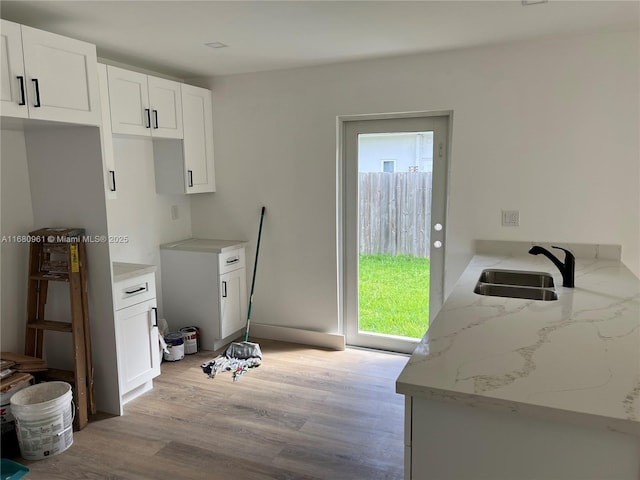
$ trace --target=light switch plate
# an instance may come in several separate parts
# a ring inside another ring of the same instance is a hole
[[[502,210],[502,226],[519,226],[519,210]]]

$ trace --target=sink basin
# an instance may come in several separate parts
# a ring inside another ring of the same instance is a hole
[[[510,270],[490,269],[485,269],[480,276],[479,282],[493,284],[522,286],[544,288],[554,288],[553,277],[548,273],[542,272]]]
[[[492,269],[484,269],[481,274],[474,290],[474,293],[482,295],[526,299],[532,300],[551,301],[559,299],[555,291],[553,279],[551,275],[545,272]]]
[[[557,293],[553,289],[521,286],[507,285],[493,284],[478,282],[474,290],[475,293],[482,295],[516,298],[528,299],[532,300],[551,301],[558,299]]]

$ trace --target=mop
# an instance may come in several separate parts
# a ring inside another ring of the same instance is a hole
[[[259,366],[262,360],[262,353],[258,343],[248,342],[254,291],[262,229],[265,211],[264,205],[261,211],[261,216],[258,235],[252,281],[248,307],[246,328],[243,342],[232,342],[227,349],[224,354],[217,357],[211,361],[201,365],[202,369],[210,378],[214,378],[219,371],[231,371],[233,376],[233,381],[235,381],[249,369]]]

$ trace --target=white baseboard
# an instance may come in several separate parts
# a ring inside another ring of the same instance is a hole
[[[251,324],[250,331],[250,337],[254,337],[288,342],[315,346],[327,348],[335,350],[345,350],[345,339],[344,335],[305,330],[296,328],[259,324]]]
[[[121,396],[120,405],[120,415],[123,415],[123,411],[122,408],[125,404],[143,394],[153,389],[153,380],[149,380],[141,385],[126,393]]]

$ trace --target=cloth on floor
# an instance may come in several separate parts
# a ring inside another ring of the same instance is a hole
[[[248,369],[258,367],[261,363],[261,358],[257,357],[252,357],[245,359],[230,357],[226,355],[220,355],[212,360],[201,365],[203,372],[209,376],[209,378],[214,378],[220,372],[231,371],[232,373],[233,381],[237,381],[240,376],[247,372]]]

